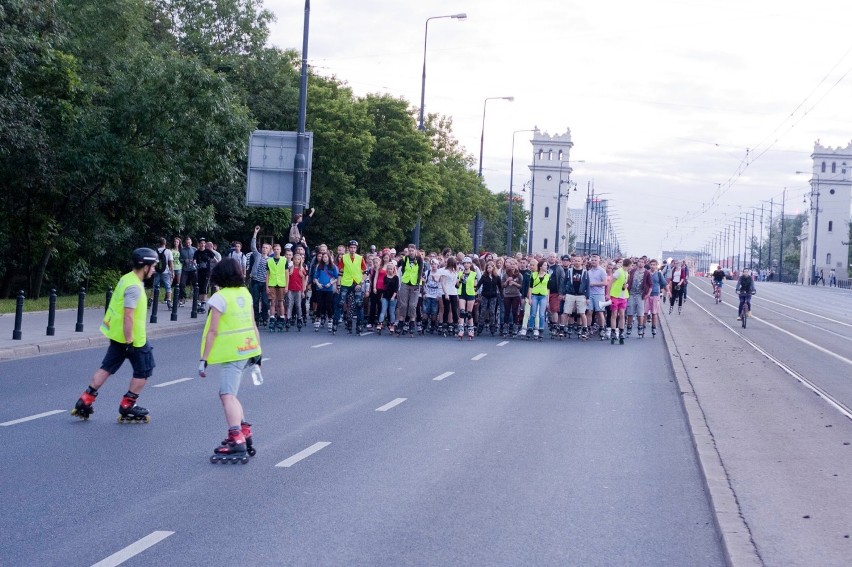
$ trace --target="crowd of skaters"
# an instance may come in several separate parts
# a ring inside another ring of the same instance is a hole
[[[686,262],[670,258],[661,262],[647,256],[624,258],[602,258],[595,254],[516,254],[509,256],[488,252],[476,254],[451,250],[427,251],[410,244],[403,248],[365,246],[365,251],[355,239],[333,247],[323,244],[310,248],[299,231],[291,231],[284,243],[258,243],[259,225],[251,236],[247,251],[239,241],[233,242],[225,255],[238,261],[251,295],[257,324],[274,332],[306,327],[336,333],[342,324],[351,333],[373,332],[400,335],[433,334],[471,339],[483,333],[508,337],[551,338],[599,336],[601,340],[623,341],[635,328],[638,336],[644,336],[647,326],[655,336],[662,302],[668,299],[670,312],[681,312],[690,272]],[[209,288],[209,271],[220,259],[213,257],[203,262],[211,247],[201,241],[194,251],[188,239],[177,251],[182,258],[181,289],[196,282],[199,288],[199,310],[204,312]],[[194,264],[196,274],[185,272],[187,264]]]

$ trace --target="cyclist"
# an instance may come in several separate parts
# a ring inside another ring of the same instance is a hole
[[[724,280],[725,278],[725,272],[721,267],[717,267],[717,268],[712,274],[712,280],[714,292],[714,295],[717,299],[720,298]]]
[[[756,294],[755,284],[751,274],[748,268],[743,269],[742,275],[739,278],[736,286],[736,290],[739,296],[739,304],[737,321],[742,320],[744,307],[747,305],[748,309],[745,316],[750,316],[751,307],[750,302],[750,296]]]

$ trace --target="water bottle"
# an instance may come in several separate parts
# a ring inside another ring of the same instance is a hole
[[[263,378],[260,365],[254,364],[256,365],[252,365],[250,372],[253,383],[256,386],[263,384]]]

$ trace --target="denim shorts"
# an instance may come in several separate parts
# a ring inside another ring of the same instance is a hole
[[[427,298],[429,297],[423,299],[422,314],[425,315],[437,315],[438,311],[438,298]]]
[[[239,390],[242,374],[248,363],[247,359],[238,361],[228,362],[221,364],[220,371],[220,383],[219,394],[230,394],[236,396]]]

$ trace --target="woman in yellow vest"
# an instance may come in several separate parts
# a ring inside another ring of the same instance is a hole
[[[214,268],[211,280],[221,289],[207,301],[210,308],[201,343],[201,354],[198,371],[200,377],[205,378],[208,364],[221,364],[219,393],[228,426],[228,436],[214,452],[210,462],[248,462],[248,455],[253,455],[251,424],[245,421],[244,411],[237,395],[243,370],[253,364],[260,365],[261,350],[258,330],[254,319],[251,295],[245,287],[239,262],[232,258],[225,258]]]
[[[129,360],[134,371],[128,391],[120,401],[118,422],[146,423],[150,420],[148,410],[135,404],[138,396],[152,374],[155,364],[151,348],[146,337],[147,301],[142,281],[152,277],[158,257],[154,250],[147,248],[138,248],[132,252],[132,271],[124,275],[116,286],[100,328],[101,332],[111,341],[100,368],[94,374],[89,384],[70,413],[86,421],[94,411],[92,407],[100,388],[112,374],[116,373],[125,360]]]
[[[531,271],[531,277],[527,299],[530,305],[530,313],[528,323],[528,338],[535,337],[541,339],[541,332],[545,323],[545,312],[547,305],[549,295],[548,286],[550,274],[546,260],[539,260],[541,261],[532,260],[530,265]]]
[[[473,340],[475,332],[475,326],[473,322],[473,314],[476,296],[476,272],[472,268],[472,258],[465,256],[462,261],[463,269],[458,275],[458,283],[457,283],[459,303],[459,313],[460,323],[458,333],[459,340],[463,339],[466,328],[469,340]]]

